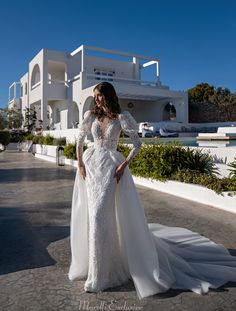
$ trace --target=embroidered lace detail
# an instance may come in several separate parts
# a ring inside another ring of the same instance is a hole
[[[120,122],[121,126],[123,132],[129,136],[133,144],[133,146],[127,158],[126,157],[126,161],[130,162],[138,153],[140,149],[142,144],[138,134],[138,125],[134,118],[132,116],[128,111],[124,111],[123,113],[119,115]]]
[[[123,113],[119,114],[118,119],[113,119],[105,126],[99,122],[99,120],[93,116],[90,110],[89,110],[84,114],[84,118],[81,125],[79,127],[79,133],[76,146],[78,162],[81,164],[82,163],[83,149],[84,141],[87,134],[92,133],[94,141],[94,145],[95,149],[97,148],[104,147],[111,150],[116,150],[121,130],[127,135],[129,136],[132,142],[133,146],[129,154],[126,159],[128,163],[136,156],[140,149],[142,144],[140,139],[138,135],[138,124],[132,116],[128,111],[124,111]]]
[[[76,142],[76,153],[78,161],[80,165],[83,163],[82,159],[83,153],[83,149],[85,137],[91,132],[92,121],[92,117],[91,110],[89,110],[84,113],[84,118],[82,122],[79,126],[78,128],[79,130],[78,136]]]
[[[85,182],[88,201],[88,210],[89,230],[88,235],[89,239],[89,253],[88,276],[83,289],[94,292],[99,292],[106,288],[121,285],[131,277],[124,259],[124,251],[122,249],[116,221],[115,196],[117,182],[114,176],[115,170],[117,166],[117,146],[121,131],[128,135],[132,139],[133,147],[126,160],[130,161],[137,154],[141,144],[138,134],[138,126],[136,122],[129,112],[120,113],[117,119],[113,119],[108,123],[101,124],[97,118],[89,110],[85,113],[83,121],[79,127],[79,133],[77,141],[77,146],[79,163],[85,164],[86,174]],[[89,148],[83,153],[83,146],[86,135],[92,133],[94,142],[93,147]]]
[[[115,194],[116,181],[113,177],[113,169],[109,169],[108,173],[106,175],[107,168],[97,162],[100,158],[103,163],[107,156],[103,157],[102,152],[100,155],[96,155],[96,166],[96,178],[88,173],[87,186],[88,196],[90,201],[89,208],[89,267],[88,276],[83,289],[97,292],[109,287],[117,286],[124,283],[130,276],[123,264],[116,225],[115,204]],[[89,163],[91,168],[95,163]],[[111,162],[108,166],[111,168]]]
[[[102,128],[100,123],[97,118],[95,118],[95,122],[93,122],[92,127],[92,133],[94,140],[94,146],[95,148],[104,147],[111,150],[116,150],[121,128],[120,125],[120,121],[117,119],[110,120],[108,124],[104,129],[104,127]]]

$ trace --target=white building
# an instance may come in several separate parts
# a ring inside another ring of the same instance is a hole
[[[102,81],[110,81],[114,86],[116,90],[122,110],[129,110],[138,122],[155,122],[173,119],[170,112],[170,105],[176,113],[175,122],[188,123],[188,100],[186,92],[174,91],[170,90],[169,87],[162,85],[160,78],[160,59],[111,50],[82,45],[71,53],[43,49],[29,62],[28,72],[23,75],[19,82],[14,82],[9,88],[9,107],[16,105],[22,110],[23,116],[25,107],[35,108],[37,112],[37,118],[43,120],[43,130],[62,130],[75,128],[77,123],[81,122],[84,112],[91,107],[93,100],[93,89],[95,85]],[[148,66],[155,66],[156,73],[151,82],[142,80],[142,73]],[[20,95],[17,94],[17,87],[20,87]]]

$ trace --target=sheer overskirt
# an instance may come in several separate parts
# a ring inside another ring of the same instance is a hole
[[[176,289],[187,289],[199,294],[206,294],[210,288],[216,288],[230,281],[236,282],[236,257],[232,256],[224,246],[216,243],[196,232],[180,227],[170,227],[156,223],[147,223],[143,207],[128,166],[124,169],[124,173],[117,185],[114,175],[117,166],[125,160],[124,156],[116,150],[117,139],[121,127],[135,142],[135,146],[128,157],[130,159],[136,155],[140,145],[137,136],[137,127],[134,120],[127,122],[127,118],[132,118],[127,114],[122,116],[119,120],[113,122],[106,133],[104,144],[99,141],[99,131],[97,122],[93,122],[87,113],[88,123],[85,118],[85,123],[91,126],[81,128],[79,147],[80,152],[85,135],[91,130],[95,139],[94,145],[90,147],[81,155],[86,171],[86,177],[84,181],[77,168],[73,191],[71,219],[71,262],[69,273],[69,280],[80,279],[85,281],[84,289],[94,292],[99,292],[111,287],[119,286],[132,278],[139,299],[166,291],[171,288]]]

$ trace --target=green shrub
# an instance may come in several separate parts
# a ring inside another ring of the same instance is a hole
[[[135,175],[139,176],[148,177],[159,180],[164,180],[169,179],[180,170],[192,170],[204,174],[204,173],[212,175],[217,173],[217,170],[213,162],[211,157],[207,154],[202,153],[201,150],[192,149],[188,148],[184,148],[179,145],[174,143],[168,144],[154,145],[148,145],[144,144],[138,154],[130,164],[131,172]]]
[[[221,193],[224,191],[235,191],[236,187],[231,183],[229,178],[218,178],[217,176],[213,175],[209,175],[205,173],[201,173],[197,171],[187,170],[183,170],[185,171],[180,171],[176,173],[176,174],[172,176],[172,179],[175,180],[182,182],[189,183],[197,184],[208,188],[215,191],[217,193]]]
[[[53,145],[53,143],[54,137],[49,135],[48,133],[46,136],[41,136],[40,140],[39,138],[40,144],[47,145]]]
[[[234,161],[228,165],[232,168],[228,170],[230,170],[230,175],[229,175],[231,179],[236,181],[236,158],[234,158]]]
[[[66,158],[70,159],[77,160],[76,151],[76,144],[68,143],[70,144],[66,144],[66,146],[64,148],[64,154]],[[85,151],[88,147],[85,143],[82,150]]]
[[[61,146],[65,146],[66,144],[66,137],[54,138],[52,135],[51,137],[48,133],[46,136],[40,135],[33,136],[32,134],[31,134],[26,137],[29,137],[29,140],[32,140],[34,144],[49,145]]]
[[[228,165],[231,167],[230,172],[229,179],[230,177],[230,190],[232,191],[236,191],[236,158],[234,158],[234,161]]]
[[[11,132],[10,135],[10,142],[12,143],[16,143],[21,142],[25,140],[25,134],[21,132]]]
[[[117,150],[122,153],[125,157],[127,157],[131,149],[131,148],[120,143],[117,145]]]
[[[40,135],[39,138],[38,143],[42,145],[44,144],[45,137],[42,135]]]
[[[187,149],[183,149],[185,150],[184,157],[185,164],[183,168],[188,168],[191,170],[196,170],[203,174],[210,174],[210,175],[214,174],[218,174],[218,170],[214,163],[213,164],[213,160],[212,156],[207,153],[203,153],[201,149],[190,149],[188,146]]]
[[[9,131],[1,130],[0,131],[0,145],[1,143],[4,147],[5,148],[10,142],[10,140],[11,136]]]
[[[154,145],[147,144],[143,144],[138,154],[129,165],[130,170],[133,175],[162,181],[171,180],[175,180],[188,183],[198,184],[213,190],[218,193],[225,191],[236,191],[236,178],[218,178],[217,176],[218,172],[213,162],[212,157],[198,149],[183,148],[177,143],[170,143],[168,144]],[[127,157],[131,149],[128,145],[118,145],[118,151],[122,152],[125,157]],[[233,170],[232,176],[235,176],[236,169]],[[233,166],[236,167],[236,160]]]
[[[60,146],[65,146],[66,144],[66,137],[62,137],[58,138],[54,138],[53,141],[53,145]]]
[[[33,141],[34,137],[34,135],[30,133],[31,134],[27,134],[24,138],[24,140],[29,140]]]
[[[76,160],[76,145],[74,144],[68,143],[70,144],[67,144],[64,148],[64,154],[66,158]]]
[[[40,144],[40,141],[43,136],[39,135],[35,135],[32,140],[33,144]]]

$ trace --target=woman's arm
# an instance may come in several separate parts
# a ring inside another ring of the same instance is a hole
[[[138,153],[141,147],[142,143],[139,137],[138,132],[138,125],[134,118],[132,116],[128,111],[124,111],[123,113],[119,115],[120,122],[122,130],[125,134],[129,136],[131,140],[133,145],[131,150],[129,154],[125,160],[116,168],[116,171],[114,177],[118,178],[117,179],[117,184],[123,174],[124,170],[126,167],[133,159]]]
[[[83,121],[82,122],[79,126],[79,132],[76,143],[76,151],[78,166],[83,177],[86,177],[83,175],[86,175],[83,160],[83,150],[85,137],[91,132],[91,123],[92,125],[91,116],[91,111],[89,110],[85,112]]]
[[[133,117],[128,111],[125,111],[119,115],[121,127],[123,132],[127,135],[128,135],[132,142],[132,148],[129,154],[126,159],[123,163],[126,163],[123,165],[128,165],[138,153],[141,147],[142,143],[138,134],[138,125],[136,121]]]

